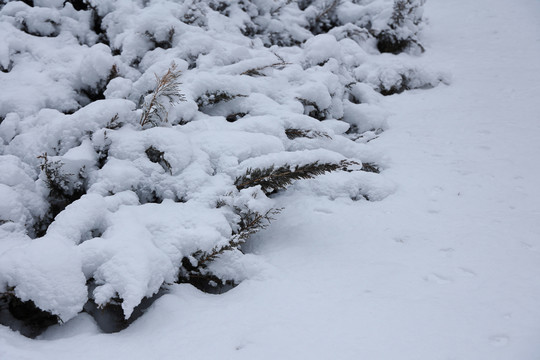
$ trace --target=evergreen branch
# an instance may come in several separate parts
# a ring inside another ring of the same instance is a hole
[[[121,128],[123,125],[123,123],[118,121],[119,117],[119,115],[117,112],[110,120],[106,125],[105,128],[112,130],[115,130]]]
[[[14,286],[10,286],[5,288],[4,292],[0,292],[0,300],[6,299],[6,300],[10,298],[15,296],[15,288]]]
[[[164,170],[168,172],[172,175],[172,168],[169,162],[164,157],[165,153],[159,150],[153,146],[148,147],[145,152],[149,160],[154,163],[158,163]]]
[[[340,0],[335,0],[325,9],[316,17],[315,22],[318,22],[329,13],[339,4]]]
[[[308,106],[312,106],[317,112],[321,112],[321,110],[316,102],[304,98],[298,97],[295,98],[303,104],[301,105]]]
[[[232,236],[227,244],[223,246],[216,246],[208,253],[193,254],[197,261],[197,268],[204,267],[208,263],[215,260],[220,255],[227,251],[239,248],[240,245],[244,243],[252,235],[259,231],[267,228],[271,221],[276,220],[272,217],[279,214],[283,210],[282,208],[276,209],[272,208],[263,214],[257,212],[251,211],[241,215],[241,219],[239,223],[240,229]]]
[[[241,73],[240,75],[256,76],[262,76],[265,75],[259,72],[261,71],[268,68],[274,68],[285,67],[286,65],[290,65],[290,63],[286,62],[281,58],[279,62],[277,62],[267,65],[265,65],[247,70]]]
[[[312,139],[317,138],[324,138],[331,139],[331,138],[327,133],[319,131],[311,130],[295,129],[291,128],[285,130],[286,136],[291,140],[301,137]]]
[[[367,172],[378,173],[376,174],[380,173],[380,170],[378,166],[374,163],[370,163],[364,162],[362,165],[361,171]]]
[[[46,152],[36,158],[41,159],[40,169],[45,175],[45,184],[54,195],[63,194],[61,193],[69,192],[69,183],[70,185],[69,176],[74,175],[66,173],[62,170],[63,164],[60,160],[54,161],[49,161],[47,153]]]
[[[393,30],[404,25],[406,19],[411,17],[414,12],[419,5],[424,4],[421,1],[420,4],[410,0],[395,0],[393,7],[393,11],[391,17],[391,22],[389,25]]]
[[[267,195],[277,190],[284,189],[296,180],[305,179],[310,179],[320,175],[338,170],[347,170],[347,166],[360,165],[353,161],[343,160],[338,163],[325,163],[319,164],[319,161],[300,166],[296,165],[293,169],[288,163],[276,169],[273,165],[268,168],[262,169],[247,169],[246,173],[235,180],[235,184],[238,190],[260,185],[263,192]]]
[[[222,90],[216,90],[218,91],[210,92],[208,91],[203,95],[197,98],[196,102],[199,108],[214,105],[221,102],[227,102],[235,99],[239,97],[247,97],[247,95],[241,94],[232,94]]]
[[[327,117],[327,110],[325,109],[321,109],[316,102],[309,100],[304,98],[296,97],[297,100],[301,102],[301,103],[304,107],[304,114],[306,114],[309,116],[322,121],[323,120]],[[309,108],[311,107],[312,109]]]

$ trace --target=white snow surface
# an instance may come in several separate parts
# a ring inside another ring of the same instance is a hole
[[[240,74],[258,61],[272,63],[277,60],[264,47],[242,51],[242,38],[228,53],[219,71],[214,71],[219,43],[229,41],[217,30],[226,23],[209,17],[209,26],[218,40],[210,41],[207,34],[188,33],[179,42],[197,43],[209,53],[197,60],[198,68],[181,80],[188,100],[170,111],[171,120],[181,113],[189,122],[175,130],[165,126],[136,132],[135,94],[152,86],[153,72],[162,73],[174,58],[169,51],[159,64],[132,31],[114,37],[126,50],[122,62],[146,53],[140,64],[150,64],[145,74],[132,74],[125,68],[122,79],[108,85],[106,98],[67,116],[59,112],[77,106],[70,92],[74,85],[87,86],[110,69],[114,57],[95,44],[82,54],[65,45],[65,63],[80,61],[81,70],[28,73],[19,81],[54,86],[45,93],[0,97],[0,108],[6,117],[1,126],[0,219],[8,221],[0,226],[0,286],[15,286],[16,295],[54,313],[67,322],[50,328],[35,341],[0,325],[0,359],[257,359],[396,359],[445,360],[540,359],[540,162],[539,86],[540,82],[540,2],[527,0],[511,5],[501,0],[428,0],[424,8],[430,24],[423,30],[425,53],[416,60],[400,55],[365,61],[353,57],[370,58],[368,51],[322,35],[309,39],[304,51],[289,49],[290,62],[314,64],[335,56],[320,67],[288,66],[268,79],[254,76],[241,84],[231,82],[228,74]],[[197,249],[209,249],[230,237],[232,215],[226,208],[214,209],[212,200],[236,190],[231,181],[247,168],[283,161],[296,166],[317,159],[334,162],[346,158],[381,163],[383,173],[333,173],[294,184],[290,190],[271,199],[252,200],[258,189],[243,189],[227,201],[261,212],[277,206],[285,209],[269,228],[255,235],[244,257],[233,251],[214,265],[216,274],[244,281],[223,295],[208,295],[187,284],[173,285],[132,326],[117,334],[102,334],[91,317],[79,312],[86,298],[85,279],[94,277],[98,285],[93,296],[98,304],[120,295],[127,315],[141,299],[173,280],[182,257]],[[83,168],[94,169],[88,193],[65,209],[39,240],[29,240],[24,228],[46,211],[43,198],[47,187],[37,177],[39,165],[36,155],[54,149],[73,174]],[[251,115],[228,126],[223,117],[227,110],[216,105],[206,117],[197,112],[193,99],[214,86],[244,95],[230,102]],[[56,31],[47,20],[83,16],[65,9],[47,12],[7,5],[0,15],[41,25],[30,30],[46,34]],[[381,98],[375,91],[392,81],[399,66],[406,66],[423,81],[417,88],[453,78],[452,83]],[[333,85],[347,80],[340,67],[355,68],[355,78],[365,83],[352,90],[362,104],[332,102]],[[331,119],[319,122],[304,116],[300,104],[285,100],[291,94],[324,104]],[[365,131],[375,127],[386,130],[368,143],[354,142],[342,135],[348,126],[341,118]],[[292,125],[327,132],[331,138],[288,140],[282,130]],[[157,143],[171,166],[170,172],[145,158],[145,148]],[[161,204],[141,204],[135,188],[142,183],[165,199]],[[135,26],[142,33],[153,19],[127,24],[111,15],[111,33]],[[4,54],[24,45],[39,53],[29,39],[19,42],[0,44],[0,63],[5,66]],[[110,159],[98,172],[94,150],[108,142]],[[129,125],[104,135],[102,127],[116,114]],[[352,3],[343,18],[362,16]],[[154,16],[164,23],[162,36],[169,27],[157,5]],[[366,192],[373,201],[352,201]],[[128,13],[134,10],[129,2],[119,2]],[[4,88],[13,86],[15,79],[7,76]],[[63,144],[56,144],[54,134],[62,134]],[[50,67],[62,69],[66,65],[44,62]],[[101,237],[91,237],[94,229],[104,232]],[[34,56],[23,61],[39,64]],[[284,83],[294,84],[274,93]],[[308,36],[298,29],[297,38]],[[211,74],[202,75],[206,64]]]

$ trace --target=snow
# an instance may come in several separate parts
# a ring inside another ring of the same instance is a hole
[[[59,316],[62,321],[66,321],[72,318],[81,311],[87,297],[84,274],[79,270],[81,266],[79,258],[75,255],[75,249],[61,237],[49,236],[30,242],[25,242],[2,253],[2,262],[0,266],[0,284],[2,288],[9,287],[15,287],[15,295],[23,301],[33,300],[38,307]]]
[[[335,37],[331,35],[327,34],[322,34],[314,37],[310,39],[306,42],[304,46],[305,52],[305,56],[308,61],[313,64],[319,64],[323,63],[331,58],[338,57],[339,59],[340,53],[340,48],[338,43]]]
[[[61,114],[73,99],[71,89],[78,84],[95,85],[108,74],[113,58],[96,44],[82,54],[65,46],[66,63],[79,62],[83,68],[58,74],[50,61],[48,71],[3,76],[3,87],[26,89],[46,87],[48,91],[22,98],[18,92],[0,96],[1,125],[0,188],[0,226],[0,288],[15,286],[15,295],[59,316],[67,323],[50,327],[38,340],[31,340],[0,325],[0,359],[174,359],[185,356],[201,359],[299,359],[537,359],[540,355],[539,221],[540,190],[538,100],[540,40],[539,3],[529,0],[510,6],[504,1],[428,1],[424,8],[430,24],[422,31],[427,52],[417,59],[407,55],[370,57],[367,51],[350,51],[348,42],[321,35],[310,39],[313,49],[282,51],[286,61],[327,61],[319,70],[292,65],[282,70],[264,69],[273,77],[258,77],[234,84],[232,75],[277,60],[263,49],[242,50],[242,38],[233,38],[239,47],[224,54],[222,74],[214,52],[230,30],[216,12],[208,18],[208,26],[217,36],[187,32],[174,41],[199,44],[209,52],[196,60],[198,67],[182,79],[187,101],[171,112],[171,120],[183,115],[188,125],[136,130],[135,95],[152,86],[153,72],[161,73],[170,63],[171,51],[156,68],[144,65],[144,75],[129,73],[110,82],[105,98],[68,115]],[[79,312],[87,299],[86,281],[93,276],[95,302],[103,305],[119,294],[127,317],[142,298],[156,293],[163,283],[173,283],[183,256],[225,242],[232,232],[230,204],[261,212],[274,208],[284,208],[278,219],[244,246],[247,256],[233,251],[210,266],[214,274],[243,282],[225,294],[208,295],[187,284],[175,284],[125,331],[103,335],[90,315]],[[231,182],[248,167],[280,163],[303,164],[315,159],[334,162],[345,158],[382,165],[382,175],[361,172],[329,174],[296,183],[287,192],[267,199],[257,187],[236,192]],[[59,213],[43,238],[30,240],[23,229],[46,211],[43,183],[35,182],[40,163],[35,157],[46,150],[71,167],[70,174],[83,167],[93,168],[87,193]],[[98,1],[109,25],[107,31],[125,47],[122,63],[147,51],[131,27],[146,30],[150,18],[137,24],[123,24],[136,7],[122,0],[114,5]],[[247,96],[245,105],[226,102],[231,108],[260,106],[258,112],[228,125],[219,106],[201,116],[193,100],[214,85]],[[45,32],[51,31],[43,17],[74,16],[56,0],[56,10],[40,13],[22,5],[6,4],[1,11],[3,29],[16,20],[15,9]],[[298,102],[282,100],[296,93],[324,105],[331,119],[319,122],[304,116]],[[331,86],[346,85],[348,67],[356,69],[356,79],[366,81],[351,88],[352,100],[343,102],[343,109],[332,102]],[[406,72],[413,71],[414,89],[384,98],[372,90],[395,86]],[[288,140],[282,130],[293,127],[326,132],[331,138]],[[338,15],[351,21],[376,12],[384,2],[374,1],[362,14],[356,4],[349,4],[350,11]],[[366,140],[352,141],[343,134],[352,123],[362,131],[383,129]],[[144,155],[148,146],[157,145],[172,168],[170,172]],[[166,26],[154,35],[157,40],[174,20],[157,0],[154,13]],[[160,204],[142,203],[138,187],[149,187],[164,199]],[[102,129],[116,113],[127,125],[118,130]],[[101,169],[97,169],[97,150],[108,147],[110,159]],[[181,16],[187,11],[183,4],[168,5]],[[220,195],[228,206],[216,209],[212,203]],[[0,61],[5,68],[5,46],[0,43]],[[24,46],[11,39],[8,49]],[[39,64],[28,57],[19,64]],[[354,53],[367,60],[355,64]],[[292,16],[291,27],[303,21]],[[338,52],[343,63],[332,62]],[[269,22],[268,29],[284,25]],[[359,201],[366,194],[372,201]],[[115,18],[123,10],[126,18]],[[300,31],[294,37],[308,36]]]

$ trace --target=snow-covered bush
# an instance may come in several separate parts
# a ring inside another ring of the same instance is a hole
[[[377,34],[378,41],[377,46],[380,52],[389,52],[395,54],[402,52],[407,49],[424,51],[424,50],[418,39],[419,26],[421,26],[423,13],[422,6],[426,0],[395,0],[393,8],[392,14],[387,24],[387,28],[385,28]]]
[[[242,256],[241,245],[253,234],[279,219],[281,197],[292,191],[333,198],[380,200],[393,190],[378,171],[385,164],[369,145],[386,127],[386,113],[378,106],[380,96],[438,84],[442,76],[423,69],[410,54],[381,55],[379,51],[387,51],[386,38],[408,45],[391,48],[393,54],[419,45],[418,32],[421,22],[421,0],[323,1],[204,0],[172,1],[35,0],[0,3],[0,79],[3,88],[0,97],[0,322],[12,324],[18,320],[48,324],[56,319],[66,322],[84,309],[111,306],[121,308],[127,320],[141,303],[174,282],[190,282],[205,291],[218,291],[252,276],[254,258]]]

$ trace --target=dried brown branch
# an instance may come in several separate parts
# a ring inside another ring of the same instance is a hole
[[[144,103],[143,108],[143,112],[140,119],[140,125],[143,127],[149,124],[156,126],[160,123],[167,122],[168,111],[162,101],[168,101],[171,106],[181,101],[185,101],[184,95],[180,93],[179,85],[180,86],[179,78],[181,74],[181,71],[177,69],[176,64],[173,63],[164,76],[160,77],[155,73],[156,81],[156,86],[149,101]]]

